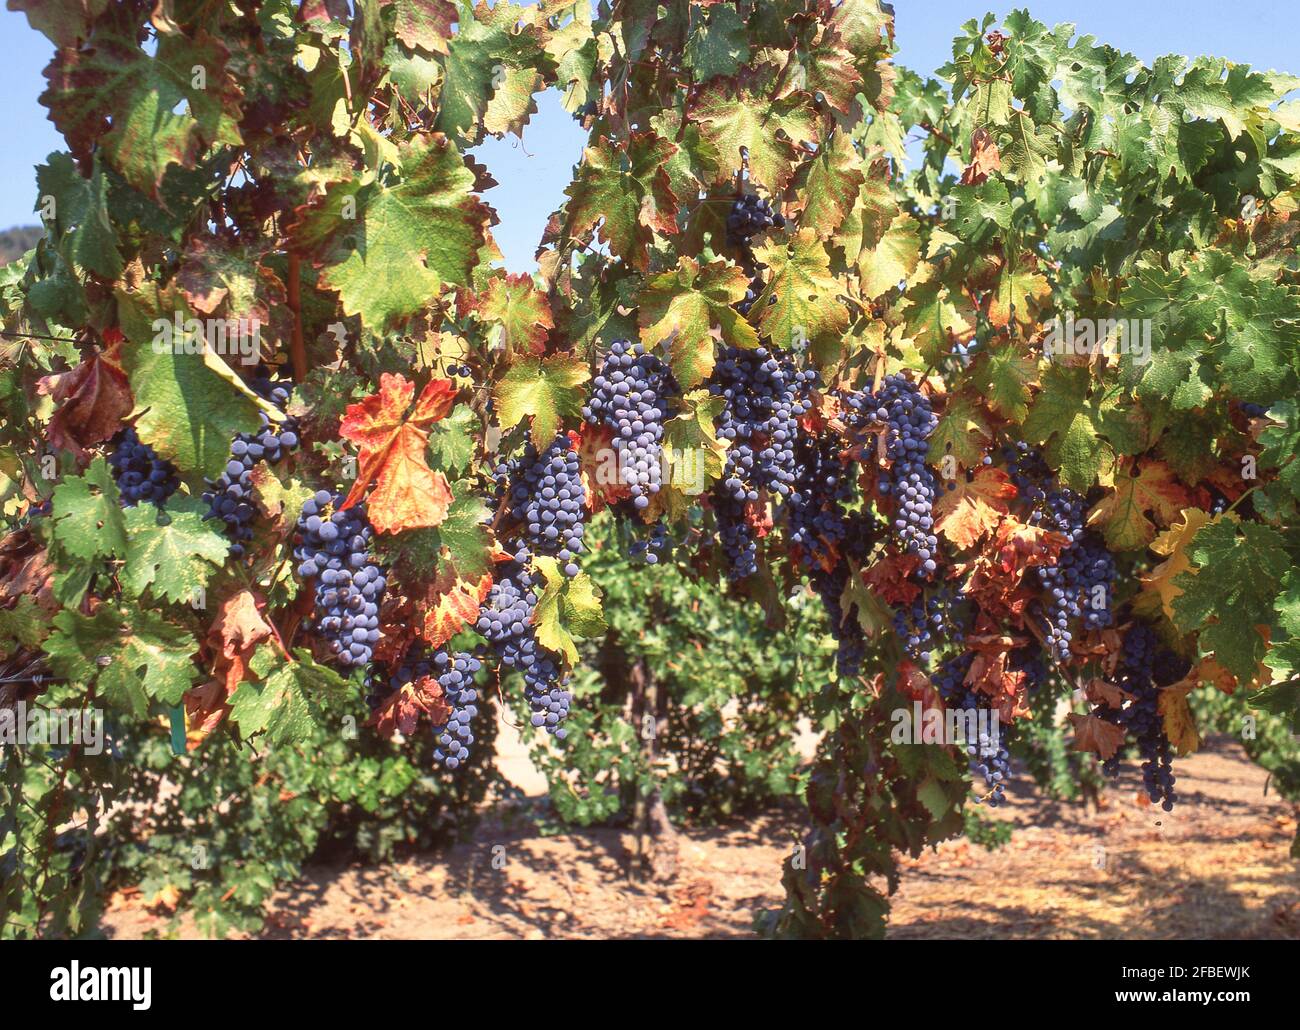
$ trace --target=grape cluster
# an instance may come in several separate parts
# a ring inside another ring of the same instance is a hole
[[[717,522],[718,536],[729,578],[735,581],[740,581],[757,572],[757,540],[753,527],[749,521],[746,501],[737,500],[732,494],[721,488],[715,488],[712,495],[712,504]]]
[[[957,611],[958,599],[952,590],[945,587],[927,597],[919,595],[910,604],[897,610],[894,616],[894,628],[903,642],[904,650],[915,660],[925,666],[930,662],[932,648],[945,639],[960,643],[964,637],[961,620]]]
[[[482,667],[479,658],[468,652],[449,653],[444,649],[439,649],[432,657],[432,671],[442,689],[444,699],[451,710],[446,722],[434,727],[435,758],[452,771],[469,758],[469,747],[475,742],[470,725],[478,712],[477,705],[478,695],[474,678]]]
[[[743,316],[747,317],[757,299],[766,286],[760,274],[755,274],[748,284],[744,298],[735,305],[737,311]],[[777,300],[776,294],[774,293],[769,297],[768,306],[775,304]]]
[[[1159,706],[1160,687],[1179,681],[1187,672],[1189,663],[1161,645],[1155,633],[1144,623],[1134,623],[1125,634],[1116,673],[1116,685],[1132,696],[1121,709],[1100,705],[1093,714],[1124,729],[1138,747],[1145,789],[1151,802],[1160,804],[1164,811],[1172,811],[1177,799],[1174,787],[1176,780],[1172,772],[1172,753]],[[1103,769],[1109,776],[1118,776],[1121,756],[1117,753],[1103,763]]]
[[[120,505],[125,508],[134,507],[143,500],[161,507],[180,485],[175,467],[169,462],[159,457],[152,447],[141,442],[133,427],[127,427],[118,433],[114,441],[115,446],[108,459],[120,494]]]
[[[1261,418],[1267,413],[1267,405],[1263,405],[1249,402],[1240,402],[1240,409],[1245,416],[1250,419]]]
[[[880,493],[893,499],[896,508],[892,527],[898,532],[905,552],[916,554],[927,577],[937,569],[938,543],[933,528],[933,507],[937,493],[935,476],[926,461],[930,437],[939,423],[927,397],[900,372],[885,378],[878,394],[865,393],[845,397],[852,412],[851,422],[859,429],[871,421],[886,425],[885,447],[890,466],[879,475],[878,486]]]
[[[539,452],[531,441],[527,442],[522,457],[498,465],[495,475],[499,486],[506,490],[511,520],[523,529],[528,547],[515,547],[516,559],[522,562],[532,553],[558,557],[566,575],[573,578],[580,571],[575,559],[584,549],[583,543],[586,495],[580,473],[580,459],[566,434],[558,434],[545,450]]]
[[[717,363],[709,387],[711,395],[722,397],[725,402],[717,427],[718,436],[730,443],[722,485],[738,501],[757,502],[760,489],[770,489],[784,497],[791,493],[798,473],[795,445],[798,438],[798,419],[811,409],[811,395],[819,380],[816,370],[798,370],[790,359],[764,347],[749,350],[728,346]]]
[[[573,694],[565,689],[560,669],[539,645],[532,622],[537,599],[533,579],[525,564],[517,561],[507,564],[501,571],[480,611],[476,627],[495,649],[504,665],[521,673],[524,679],[525,695],[532,709],[532,726],[543,727],[562,740],[566,733],[562,724],[568,713]]]
[[[1003,449],[1012,482],[1029,506],[1028,523],[1056,532],[1069,540],[1054,566],[1042,566],[1035,569],[1040,583],[1046,594],[1046,606],[1043,613],[1047,626],[1049,648],[1057,661],[1068,662],[1073,634],[1070,628],[1073,620],[1080,619],[1085,630],[1101,629],[1112,624],[1111,600],[1117,571],[1114,560],[1100,535],[1085,527],[1086,499],[1068,488],[1060,486],[1044,460],[1020,441],[1015,447]]]
[[[830,572],[817,571],[812,578],[812,587],[821,600],[826,613],[832,635],[836,642],[836,667],[840,678],[851,678],[859,675],[866,652],[866,639],[857,618],[857,605],[853,604],[848,614],[843,609],[842,598],[851,571],[846,563],[841,562]]]
[[[661,519],[650,526],[644,537],[632,541],[627,548],[629,557],[649,565],[658,564],[660,560],[668,555],[672,547],[672,540],[667,524]]]
[[[839,445],[831,438],[819,440],[801,432],[796,445],[796,481],[787,503],[788,541],[792,547],[798,547],[801,562],[808,567],[816,564],[818,554],[839,547],[847,531],[843,505],[852,498],[853,477],[842,460]]]
[[[790,359],[763,347],[750,350],[727,347],[717,363],[709,385],[710,393],[726,401],[717,425],[718,436],[729,443],[722,481],[713,493],[713,504],[718,522],[720,539],[731,579],[740,580],[756,571],[756,539],[746,516],[747,505],[758,502],[761,490],[771,490],[785,498],[791,494],[799,472],[795,449],[799,434],[798,419],[811,409],[811,394],[819,379],[816,370],[798,370]]]
[[[344,496],[320,490],[305,503],[297,525],[298,535],[294,551],[298,574],[304,580],[316,580],[312,629],[327,642],[336,660],[344,668],[366,666],[379,639],[379,610],[387,583],[383,571],[371,558],[367,549],[373,533],[362,504],[340,511]]]
[[[678,391],[671,369],[657,356],[646,352],[642,344],[617,339],[612,344],[593,382],[592,394],[582,412],[587,423],[605,426],[613,430],[620,482],[629,488],[635,509],[642,510],[649,505],[651,496],[659,491],[661,485],[662,443],[665,420],[671,416],[670,406]]]
[[[966,652],[943,663],[932,680],[947,708],[976,713],[977,740],[964,742],[971,772],[977,773],[983,778],[987,794],[985,798],[976,798],[977,803],[987,802],[990,807],[997,807],[1005,801],[1005,786],[1011,776],[1010,755],[1004,743],[1005,733],[994,721],[994,711],[989,708],[987,697],[964,683],[974,659],[973,652]],[[978,723],[979,713],[988,713],[987,720],[983,726]]]
[[[733,203],[727,216],[726,227],[727,245],[733,247],[746,245],[752,237],[771,227],[782,228],[785,224],[784,216],[773,210],[768,200],[751,193],[738,197]]]
[[[226,534],[232,540],[231,555],[236,558],[244,556],[246,544],[252,540],[252,523],[256,513],[253,504],[252,470],[260,460],[275,465],[299,443],[297,419],[289,418],[279,424],[272,423],[264,412],[259,412],[261,426],[256,434],[239,433],[233,440],[227,467],[218,479],[209,483],[210,488],[202,496],[209,505],[208,519],[221,519],[225,524]],[[260,377],[250,382],[250,387],[264,399],[282,409],[289,401],[292,384]]]
[[[1026,690],[1031,693],[1038,691],[1048,680],[1049,672],[1043,651],[1033,642],[1022,647],[1014,649],[1009,653],[1009,665],[1012,670],[1024,673]]]

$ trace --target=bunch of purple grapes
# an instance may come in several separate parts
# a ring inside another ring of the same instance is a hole
[[[760,274],[755,274],[748,284],[744,298],[736,304],[736,310],[743,316],[747,317],[758,297],[766,286]],[[775,294],[769,299],[769,304],[775,303],[776,299]]]
[[[894,615],[894,628],[903,642],[904,649],[915,661],[928,666],[932,649],[945,639],[960,644],[964,638],[963,624],[958,609],[959,600],[954,591],[945,586],[929,596],[919,595],[909,605],[899,608]]]
[[[851,573],[847,564],[841,561],[831,572],[817,571],[812,575],[811,585],[821,600],[826,613],[832,635],[836,642],[836,668],[840,678],[852,678],[860,673],[866,650],[866,639],[857,618],[857,607],[854,603],[848,612],[844,611],[842,597]]]
[[[1132,696],[1121,708],[1099,705],[1092,714],[1124,729],[1137,746],[1141,758],[1144,786],[1151,802],[1160,804],[1164,811],[1172,811],[1177,799],[1174,787],[1176,780],[1172,771],[1172,752],[1159,707],[1159,688],[1176,682],[1186,674],[1189,663],[1161,645],[1155,633],[1144,623],[1134,623],[1125,634],[1116,674],[1116,685]],[[1121,769],[1119,752],[1103,762],[1103,772],[1116,777]]]
[[[256,434],[237,434],[231,446],[231,456],[225,470],[202,496],[209,505],[208,519],[221,519],[225,524],[227,536],[232,540],[231,555],[237,558],[244,556],[246,544],[252,540],[252,523],[256,513],[253,503],[252,471],[258,462],[277,463],[299,444],[297,419],[289,418],[279,424],[272,423],[264,412],[259,412],[261,426]],[[264,399],[282,409],[289,401],[293,383],[260,377],[249,383],[251,389]]]
[[[785,221],[782,215],[772,209],[769,201],[749,192],[740,196],[733,202],[726,220],[726,233],[727,245],[732,247],[745,246],[755,235],[771,227],[784,228]]]
[[[853,496],[853,476],[842,460],[839,446],[833,438],[819,439],[800,432],[796,448],[797,480],[785,507],[788,524],[788,543],[801,547],[800,558],[805,567],[814,566],[819,553],[838,547],[844,539],[847,529],[844,506]]]
[[[747,504],[758,502],[761,490],[770,490],[785,498],[791,494],[799,472],[795,449],[799,434],[798,420],[811,409],[811,395],[819,380],[816,370],[798,370],[789,358],[763,347],[751,350],[727,347],[717,363],[709,385],[710,393],[726,401],[717,425],[718,436],[729,443],[722,483],[714,490],[714,509],[731,579],[740,580],[755,572],[757,544],[745,516]]]
[[[446,721],[433,727],[435,746],[434,758],[452,771],[468,759],[470,746],[474,743],[471,725],[478,712],[477,707],[478,693],[473,680],[482,667],[479,658],[471,652],[450,652],[444,647],[430,652],[422,646],[413,645],[394,671],[384,674],[381,681],[372,683],[366,702],[375,710],[397,691],[419,680],[432,677],[440,684],[444,701],[451,709]]]
[[[480,612],[476,627],[498,653],[504,665],[521,673],[524,680],[525,695],[532,709],[532,726],[544,727],[561,740],[567,734],[562,724],[568,713],[573,694],[566,690],[560,668],[538,643],[533,623],[537,595],[532,576],[523,562],[506,563],[500,571]]]
[[[362,504],[340,511],[343,495],[320,490],[305,503],[297,525],[298,537],[293,550],[299,576],[304,580],[315,580],[313,630],[328,644],[338,663],[345,668],[367,666],[379,639],[379,611],[386,586],[385,574],[369,555],[368,546],[373,534]]]
[[[886,425],[885,445],[890,467],[882,471],[878,481],[879,492],[894,499],[896,506],[893,528],[898,532],[904,552],[918,555],[924,576],[931,576],[937,569],[938,542],[934,531],[933,506],[937,496],[936,479],[926,460],[930,437],[939,423],[927,397],[900,372],[885,378],[878,394],[866,393],[848,395],[845,399],[855,415],[850,418],[855,428],[863,428],[869,421]]]
[[[133,427],[127,427],[118,433],[114,440],[115,446],[108,459],[120,494],[121,507],[130,508],[145,500],[161,507],[180,485],[177,471],[171,463],[159,457],[152,447],[141,442]]]
[[[1070,542],[1062,551],[1055,565],[1038,567],[1035,572],[1046,595],[1043,613],[1047,626],[1049,648],[1057,661],[1068,662],[1073,634],[1070,628],[1074,620],[1081,620],[1084,630],[1100,629],[1112,624],[1111,600],[1117,571],[1114,560],[1100,535],[1085,527],[1086,499],[1068,488],[1060,486],[1044,460],[1020,441],[1015,447],[1004,449],[1012,482],[1029,506],[1028,522],[1065,536]]]
[[[995,710],[990,709],[987,696],[964,684],[974,659],[973,652],[967,652],[943,662],[932,681],[949,710],[975,713],[976,740],[965,740],[965,747],[971,771],[980,775],[984,780],[987,798],[976,798],[977,804],[986,801],[990,807],[997,807],[1005,801],[1005,786],[1011,775],[1010,757],[1004,742],[1006,731],[998,726]],[[987,713],[984,725],[980,725],[979,717],[980,713]]]
[[[672,548],[672,538],[666,523],[661,518],[649,527],[644,537],[631,541],[628,547],[628,557],[648,565],[658,564],[661,559],[668,556]]]
[[[671,370],[658,356],[646,352],[642,344],[617,339],[612,344],[594,380],[592,392],[582,414],[589,424],[606,426],[613,431],[620,483],[629,487],[634,507],[639,510],[646,508],[661,486],[662,442],[665,420],[671,417],[671,403],[679,392]]]
[[[574,577],[580,571],[575,557],[583,551],[586,494],[581,478],[579,457],[567,436],[561,433],[540,453],[529,439],[523,455],[497,466],[495,474],[498,485],[506,491],[511,520],[521,528],[528,544],[516,548],[517,561],[525,562],[532,553],[558,557],[567,576]]]

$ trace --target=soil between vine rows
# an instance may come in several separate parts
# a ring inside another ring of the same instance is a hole
[[[1043,800],[1023,781],[1008,791],[1011,804],[993,815],[1016,824],[1011,844],[993,853],[960,839],[903,864],[901,889],[895,894],[889,936],[893,938],[1245,938],[1294,939],[1300,936],[1300,872],[1288,852],[1296,826],[1292,806],[1265,791],[1266,773],[1249,761],[1235,742],[1216,738],[1198,754],[1175,763],[1181,804],[1171,816],[1137,801],[1140,780],[1131,770],[1096,810]],[[632,835],[611,828],[541,837],[526,821],[487,819],[471,841],[384,867],[312,866],[300,882],[277,893],[263,938],[502,938],[747,937],[754,909],[780,905],[780,864],[797,829],[795,813],[772,812],[744,824],[683,831],[679,878],[667,887],[631,883],[625,873],[635,845]],[[138,896],[116,898],[103,922],[109,936],[128,939],[166,931],[166,914],[151,912]],[[492,846],[505,845],[506,868],[492,869]],[[187,920],[179,935],[199,936]]]

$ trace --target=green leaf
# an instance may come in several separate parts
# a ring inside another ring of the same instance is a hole
[[[13,608],[0,608],[0,658],[6,659],[19,650],[35,648],[45,637],[48,631],[48,615],[38,607],[35,597],[20,594]]]
[[[736,8],[726,5],[717,5],[707,8],[693,8],[691,14],[694,24],[683,53],[683,64],[694,72],[695,82],[702,83],[713,77],[733,75],[750,60],[750,51],[745,21]]]
[[[1273,405],[1267,413],[1272,423],[1261,433],[1259,440],[1264,449],[1259,456],[1264,466],[1278,469],[1277,479],[1295,498],[1300,498],[1300,460],[1296,460],[1300,452],[1300,403],[1289,397]]]
[[[571,665],[579,659],[574,637],[594,637],[604,633],[606,626],[600,603],[600,594],[585,572],[570,579],[564,575],[555,559],[548,557],[537,557],[534,562],[546,582],[535,607],[534,622],[538,642],[550,650],[563,655]]]
[[[714,365],[715,327],[724,342],[739,347],[752,348],[758,346],[758,337],[753,327],[732,307],[746,295],[748,279],[739,267],[717,259],[702,267],[692,257],[681,257],[675,269],[651,277],[646,281],[639,308],[640,336],[647,349],[671,339],[670,363],[680,384],[688,390],[710,376]]]
[[[842,288],[830,271],[830,258],[817,230],[804,227],[793,239],[772,242],[755,248],[758,259],[769,266],[770,277],[765,289],[755,301],[753,308],[760,312],[759,322],[762,333],[779,346],[796,348],[839,339],[848,326],[849,311],[840,299]]]
[[[678,147],[652,132],[633,133],[629,142],[619,148],[603,136],[585,149],[575,180],[567,188],[565,236],[574,239],[586,239],[599,223],[599,239],[609,244],[611,253],[628,261],[633,268],[643,272],[648,269],[649,249],[656,235],[677,233],[677,200],[671,189],[667,163]]]
[[[434,424],[430,433],[429,446],[434,459],[434,467],[455,476],[468,468],[473,459],[476,445],[475,441],[481,427],[479,419],[470,406],[463,404],[456,406],[444,419]]]
[[[315,253],[321,265],[321,284],[339,293],[345,313],[359,315],[367,326],[377,332],[424,309],[446,283],[468,287],[484,239],[491,212],[474,194],[475,177],[454,145],[436,133],[398,145],[396,180],[350,181],[331,186],[320,205],[309,210],[295,228],[296,245]]]
[[[486,131],[500,136],[509,130],[518,134],[534,109],[532,94],[544,88],[543,72],[551,72],[552,60],[527,9],[509,2],[473,4],[461,2],[459,6],[458,26],[443,60],[445,75],[440,97],[438,129],[454,135],[466,145],[477,145]]]
[[[241,682],[231,697],[231,717],[245,737],[264,732],[270,745],[279,746],[318,738],[329,729],[326,719],[328,702],[340,699],[347,693],[348,683],[332,670],[316,663],[306,649],[295,649],[295,661],[289,661],[263,646],[254,657],[253,668],[261,679]]]
[[[66,479],[55,487],[51,500],[54,539],[67,554],[87,562],[100,558],[124,557],[127,552],[126,517],[119,500],[119,493],[112,473],[103,457],[96,455],[83,476]]]
[[[1037,360],[1014,343],[992,346],[977,362],[972,378],[973,384],[991,409],[1014,423],[1022,423],[1027,414],[1031,393],[1029,384],[1034,381],[1037,370]]]
[[[159,324],[174,328],[173,310],[188,318],[184,306],[151,288],[137,293],[117,292],[120,323],[126,338],[121,353],[140,416],[134,423],[140,439],[178,467],[182,474],[217,479],[229,461],[230,444],[236,434],[257,432],[259,406],[248,390],[234,385],[240,381],[209,347],[199,354],[178,352],[173,337],[163,337],[161,346],[155,346]]]
[[[1183,592],[1174,599],[1174,624],[1186,634],[1198,630],[1201,653],[1213,653],[1218,661],[1243,683],[1252,683],[1267,647],[1257,628],[1273,622],[1274,603],[1282,571],[1290,565],[1282,536],[1275,530],[1262,524],[1221,519],[1204,525],[1192,540],[1187,552],[1197,571],[1182,572],[1173,582]]]
[[[753,180],[774,193],[782,192],[793,176],[799,151],[793,141],[817,141],[819,137],[818,123],[805,98],[798,96],[772,102],[745,90],[739,90],[726,80],[715,80],[698,91],[690,111],[691,119],[699,124],[702,137],[718,152],[720,163],[712,178],[714,182],[725,182],[739,164],[742,147],[748,150],[748,166]]]
[[[47,229],[58,243],[60,253],[72,266],[90,271],[109,282],[121,276],[123,265],[116,234],[109,220],[108,189],[105,176],[97,163],[90,178],[83,178],[69,154],[55,152],[37,170],[37,182],[41,206],[53,200],[54,217],[46,223]]]
[[[128,613],[105,603],[91,616],[64,609],[54,617],[54,631],[44,644],[55,674],[72,682],[89,684],[94,680],[98,699],[140,718],[146,715],[150,699],[175,706],[199,674],[193,658],[198,649],[197,641],[185,630],[167,622],[157,613],[138,609]]]
[[[541,449],[548,446],[564,418],[579,418],[585,397],[581,386],[590,379],[590,371],[585,362],[577,358],[559,354],[543,359],[528,359],[513,365],[497,383],[494,394],[501,428],[508,429],[516,425],[525,417],[531,417],[534,438]]]
[[[1120,406],[1120,392],[1112,388],[1093,389],[1097,383],[1088,367],[1070,367],[1053,364],[1043,378],[1043,389],[1023,425],[1025,439],[1047,445],[1045,454],[1050,464],[1059,469],[1066,484],[1078,492],[1086,492],[1113,463],[1116,454],[1132,454],[1142,449],[1145,442],[1145,428],[1131,410]]]
[[[154,598],[180,603],[193,603],[214,570],[226,561],[230,546],[224,535],[214,529],[221,523],[205,522],[206,506],[191,497],[173,497],[161,514],[153,504],[141,504],[126,511],[126,527],[129,535],[126,565],[122,571],[122,584],[129,594],[139,598],[148,589]]]
[[[214,144],[239,145],[242,141],[239,131],[241,90],[227,71],[228,51],[221,42],[201,29],[193,36],[177,32],[159,34],[155,54],[146,54],[137,41],[138,22],[129,8],[117,8],[96,23],[87,45],[60,49],[46,73],[50,84],[40,98],[77,158],[86,159],[97,149],[135,188],[154,196],[170,164],[191,168],[204,149]]]

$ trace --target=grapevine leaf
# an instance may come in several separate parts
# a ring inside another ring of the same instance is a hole
[[[717,260],[702,267],[694,258],[682,257],[676,269],[649,277],[642,292],[638,318],[641,328],[641,340],[649,349],[663,341],[671,340],[670,362],[677,379],[684,388],[693,387],[709,376],[714,368],[715,329],[725,343],[751,349],[759,344],[754,328],[731,306],[745,297],[748,279],[739,267]]]
[[[892,222],[877,245],[869,249],[864,247],[857,257],[856,261],[864,297],[873,299],[898,286],[915,271],[919,261],[921,244],[918,223],[908,214],[900,213]]]
[[[475,451],[475,438],[480,429],[480,420],[469,405],[461,404],[453,408],[446,418],[435,425],[430,435],[429,444],[436,465],[443,471],[454,475],[465,471],[472,462]]]
[[[126,517],[120,506],[119,493],[111,471],[103,457],[97,456],[81,477],[68,477],[55,487],[52,497],[53,538],[71,556],[86,562],[103,557],[125,558],[128,549]]]
[[[131,412],[133,403],[126,375],[121,366],[121,333],[110,329],[105,335],[108,346],[104,351],[96,351],[70,371],[43,377],[38,383],[38,392],[49,396],[59,405],[47,424],[47,435],[52,446],[71,450],[79,459],[89,460],[89,447],[109,439],[121,428],[121,423]]]
[[[600,603],[601,594],[584,572],[570,579],[564,576],[555,559],[543,556],[536,559],[536,565],[546,582],[535,607],[534,620],[538,642],[548,649],[562,655],[571,665],[579,659],[573,637],[592,637],[600,635],[606,627]]]
[[[1100,524],[1108,546],[1113,550],[1131,550],[1144,547],[1151,543],[1156,534],[1156,527],[1145,514],[1152,511],[1166,525],[1172,525],[1190,499],[1185,488],[1181,486],[1167,466],[1157,461],[1148,461],[1131,473],[1116,473],[1113,489],[1093,507],[1088,516],[1088,525]]]
[[[735,75],[750,59],[750,51],[745,22],[737,9],[728,5],[716,5],[698,9],[700,13],[691,15],[695,23],[684,49],[683,66],[692,69],[696,82],[704,82],[714,77]]]
[[[934,505],[935,529],[959,548],[970,548],[997,526],[1009,509],[1008,502],[1016,496],[1016,489],[1004,471],[990,467],[979,467],[969,483],[963,475],[948,481],[938,500]]]
[[[316,256],[323,285],[339,292],[345,313],[359,315],[367,326],[379,331],[422,310],[444,283],[467,286],[485,240],[490,211],[474,194],[475,176],[453,144],[439,133],[400,144],[396,180],[350,181],[331,186],[320,204],[307,211],[292,232],[298,246]]]
[[[175,321],[186,314],[182,306],[152,288],[138,293],[117,292],[119,315],[126,340],[122,349],[124,364],[140,415],[134,425],[141,440],[186,473],[217,479],[228,463],[230,442],[237,433],[255,433],[259,427],[258,406],[252,395],[235,387],[236,377],[210,346],[203,346],[201,354],[188,353],[188,348],[176,345]],[[170,334],[159,336],[160,327],[171,326]],[[195,342],[193,336],[186,336],[186,344]]]
[[[934,431],[931,435],[928,460],[934,463],[940,462],[945,455],[952,455],[962,466],[971,467],[979,465],[990,437],[990,432],[979,411],[975,402],[969,398],[958,395],[950,397]]]
[[[1277,479],[1295,498],[1300,498],[1300,460],[1295,459],[1300,453],[1300,404],[1293,397],[1275,403],[1267,412],[1271,422],[1260,434],[1259,441],[1263,448],[1259,459],[1264,466],[1278,468]]]
[[[760,311],[760,327],[763,333],[780,346],[800,347],[828,340],[838,340],[848,326],[849,312],[840,299],[841,287],[830,271],[830,258],[816,229],[804,228],[791,240],[765,244],[756,248],[757,258],[769,266],[771,274],[768,284],[754,304],[754,309]]]
[[[1289,565],[1282,535],[1270,527],[1253,522],[1239,523],[1226,519],[1209,522],[1198,531],[1187,551],[1197,570],[1178,575],[1173,582],[1184,592],[1173,599],[1174,624],[1185,633],[1198,631],[1201,654],[1213,653],[1218,662],[1244,683],[1253,682],[1267,647],[1258,627],[1266,627],[1273,621],[1273,604],[1282,570]]]
[[[146,715],[150,699],[175,706],[199,673],[192,657],[198,649],[197,641],[184,630],[165,621],[159,614],[138,608],[130,614],[104,603],[91,617],[68,609],[60,612],[53,618],[54,630],[45,645],[54,672],[65,679],[77,683],[96,682],[97,696],[110,705],[140,718]]]
[[[994,326],[1003,327],[1009,325],[1013,317],[1021,325],[1032,325],[1036,320],[1037,310],[1051,297],[1051,286],[1042,274],[1029,270],[1004,267],[990,301],[989,320]]]
[[[690,110],[690,119],[699,124],[702,136],[720,156],[713,182],[725,182],[740,164],[742,147],[748,150],[748,166],[753,180],[775,194],[783,191],[794,175],[799,142],[817,142],[820,134],[814,113],[802,96],[772,101],[735,87],[726,80],[713,80],[698,91]]]
[[[104,171],[97,164],[89,180],[82,176],[68,153],[52,153],[46,164],[37,167],[37,183],[40,196],[54,200],[54,217],[45,223],[52,237],[59,242],[60,252],[72,266],[85,269],[110,282],[121,276],[123,263],[116,236],[109,219],[108,186]]]
[[[128,540],[127,561],[122,573],[123,588],[132,596],[139,597],[148,589],[155,598],[180,603],[193,603],[215,567],[220,567],[228,555],[229,543],[223,535],[213,529],[213,523],[205,523],[206,507],[191,497],[173,497],[162,515],[153,504],[141,504],[125,512]]]
[[[534,438],[541,447],[547,446],[557,432],[562,418],[579,418],[584,397],[581,387],[591,376],[586,363],[577,358],[559,354],[543,359],[528,359],[513,365],[497,383],[494,394],[499,421],[503,429],[510,429],[526,417],[530,417]]]
[[[193,166],[205,147],[214,144],[239,145],[242,141],[239,130],[241,90],[227,70],[229,54],[223,43],[202,30],[192,37],[182,33],[161,34],[152,56],[138,46],[133,11],[120,7],[97,21],[90,37],[60,50],[45,72],[49,85],[40,98],[76,157],[89,165],[92,150],[99,146],[110,163],[136,188],[155,197],[169,165]]]
[[[492,585],[491,572],[485,572],[476,579],[459,577],[452,563],[444,563],[430,584],[427,596],[423,604],[423,618],[419,625],[419,634],[431,649],[441,647],[463,628],[477,619],[480,607],[487,597]]]
[[[377,533],[388,533],[440,525],[453,498],[445,475],[430,468],[425,458],[431,424],[445,417],[453,405],[456,391],[450,379],[431,379],[408,414],[415,386],[399,374],[382,373],[379,391],[348,407],[339,427],[339,436],[359,446],[358,475],[342,507],[355,505],[372,486],[368,507],[369,518]]]
[[[599,239],[609,244],[612,253],[627,260],[637,270],[644,272],[648,268],[650,246],[656,233],[672,234],[677,232],[677,200],[672,191],[666,163],[677,150],[676,145],[650,132],[634,132],[626,145],[620,148],[603,136],[584,150],[583,160],[575,180],[565,191],[568,198],[566,236],[582,240],[599,225]]]
[[[532,94],[542,88],[551,63],[542,38],[525,8],[505,1],[491,5],[481,0],[470,9],[468,3],[459,4],[458,27],[452,38],[444,62],[445,79],[441,92],[438,128],[455,135],[467,145],[480,143],[484,130],[499,135],[510,132],[519,133],[534,109]]]
[[[0,659],[7,659],[18,650],[25,648],[36,648],[49,632],[48,616],[39,608],[36,598],[29,595],[20,595],[12,608],[0,608]]]
[[[1179,575],[1191,569],[1191,560],[1186,550],[1201,528],[1207,524],[1210,518],[1209,514],[1199,508],[1190,508],[1180,512],[1180,519],[1172,523],[1171,528],[1158,535],[1150,545],[1151,549],[1166,559],[1142,578],[1143,589],[1156,592],[1166,616],[1172,620],[1174,616],[1173,602],[1184,591],[1174,582]]]
[[[866,179],[862,160],[848,134],[837,134],[801,169],[798,193],[805,205],[800,219],[806,224],[817,226],[820,232],[827,235],[835,233],[858,201],[859,194]]]
[[[531,277],[522,273],[492,278],[484,294],[478,297],[471,308],[481,320],[501,327],[503,343],[508,356],[539,356],[544,353],[549,331],[555,328],[547,295],[536,288]]]
[[[230,698],[231,717],[245,737],[265,731],[269,743],[276,746],[292,744],[314,738],[327,730],[325,705],[331,700],[341,699],[347,692],[347,684],[336,672],[315,662],[310,653],[303,649],[295,649],[295,660],[285,660],[265,645],[255,654],[251,664],[260,680],[242,682]]]
[[[1017,423],[1023,422],[1027,414],[1031,394],[1030,385],[1036,378],[1036,361],[1013,344],[1006,344],[992,348],[979,359],[973,373],[973,384],[993,411]]]

